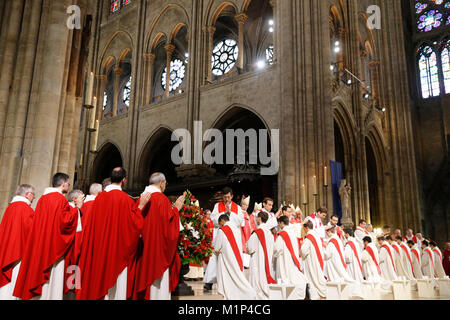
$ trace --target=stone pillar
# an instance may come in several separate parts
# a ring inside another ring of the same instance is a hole
[[[11,5],[10,9],[6,35],[2,40],[5,44],[5,45],[2,57],[3,58],[0,62],[0,151],[3,143],[4,129],[7,112],[7,108],[9,97],[9,92],[13,76],[14,61],[17,54],[19,34],[21,29],[22,17],[24,1],[22,0],[18,0],[14,1],[11,1]]]
[[[207,50],[206,55],[207,55],[206,59],[207,63],[206,64],[207,69],[206,76],[207,74],[207,79],[210,83],[212,80],[212,57],[214,42],[214,36],[216,29],[216,27],[212,26],[208,26],[207,28],[206,26],[207,38]]]
[[[238,23],[238,44],[239,48],[238,63],[238,67],[241,69],[245,68],[244,67],[244,59],[245,55],[244,42],[244,27],[246,20],[247,22],[248,16],[244,13],[242,13],[235,16],[235,19]]]
[[[96,75],[98,85],[97,98],[97,110],[96,108],[97,113],[96,117],[99,121],[100,120],[104,117],[103,116],[104,94],[107,80],[107,76],[105,75]]]
[[[148,105],[151,104],[152,94],[152,89],[153,71],[154,63],[156,56],[155,54],[151,53],[147,54],[144,54],[145,66],[145,84],[144,101],[144,105]]]
[[[376,60],[372,60],[370,61],[369,62],[368,67],[370,71],[371,90],[373,99],[375,104],[378,100],[379,94],[379,83],[378,76],[380,61]]]
[[[119,90],[120,81],[120,77],[123,71],[120,67],[118,67],[114,69],[115,75],[114,96],[113,105],[113,117],[117,116],[118,112]]]
[[[165,94],[166,98],[169,98],[170,96],[170,77],[171,67],[172,55],[175,49],[175,47],[174,45],[169,43],[164,47],[166,51],[166,71],[167,69],[166,76],[166,87]]]

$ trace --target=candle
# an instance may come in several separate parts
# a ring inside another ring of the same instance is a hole
[[[328,169],[326,165],[324,168],[324,186],[328,186]]]
[[[313,194],[316,195],[318,194],[317,189],[317,178],[315,175],[313,178]]]
[[[93,88],[94,84],[94,74],[95,73],[91,72],[90,73],[88,76],[86,89],[85,104],[86,105],[91,105],[92,101]]]
[[[302,185],[301,192],[302,196],[302,200],[303,204],[307,204],[306,188],[305,185]]]
[[[95,127],[94,137],[93,140],[92,151],[97,151],[97,147],[99,131],[99,122],[100,121],[96,120]]]
[[[92,109],[91,110],[90,116],[89,127],[90,129],[94,129],[95,126],[96,116],[97,98],[95,96],[93,99],[93,104],[94,108]]]
[[[83,165],[83,154],[81,154],[79,165],[81,168]]]

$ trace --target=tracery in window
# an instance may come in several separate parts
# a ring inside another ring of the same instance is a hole
[[[431,97],[436,97],[440,95],[439,72],[437,61],[437,56],[435,51],[429,46],[425,46],[420,48],[418,52],[419,58],[419,67],[422,96],[425,100]]]
[[[275,46],[271,45],[266,49],[266,60],[269,65],[273,65],[274,61],[273,59],[274,57],[274,47]]]
[[[445,90],[446,94],[450,94],[450,40],[447,40],[442,47],[441,59],[442,65],[442,69],[444,80]]]
[[[123,92],[123,101],[126,106],[129,107],[130,102],[131,90],[131,82],[132,80],[131,75],[128,81],[125,85]]]
[[[184,78],[185,78],[186,68],[183,62],[179,59],[176,59],[171,62],[170,79],[170,88],[169,86],[170,92],[171,92],[179,88],[183,82]],[[161,77],[161,84],[164,90],[166,90],[167,68],[168,67],[165,67]]]
[[[219,42],[214,48],[212,58],[212,73],[217,76],[223,75],[231,71],[231,70],[236,64],[239,52],[239,49],[236,41],[232,39],[228,39]]]

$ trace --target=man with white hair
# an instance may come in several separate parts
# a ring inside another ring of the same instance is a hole
[[[168,185],[164,174],[160,173],[153,173],[150,178],[150,184],[145,190],[141,198],[146,194],[150,194],[150,201],[144,208],[142,212],[144,219],[144,226],[142,230],[142,242],[143,248],[140,256],[138,253],[136,260],[136,272],[134,288],[130,290],[129,295],[133,294],[133,298],[141,300],[171,300],[171,294],[175,289],[179,281],[179,272],[181,265],[180,257],[177,251],[178,240],[181,227],[179,210],[184,206],[185,194],[181,195],[175,202],[173,206],[169,199],[163,193]]]
[[[406,243],[411,240],[412,241],[416,244],[418,243],[418,239],[417,238],[414,234],[412,229],[407,229],[405,237],[404,236],[402,240]]]
[[[103,187],[100,183],[95,183],[90,186],[89,193],[90,194],[86,196],[84,203],[81,209],[83,215],[82,220],[85,220],[85,216],[89,214],[95,199],[102,191]]]
[[[0,300],[16,300],[17,298],[13,297],[13,293],[25,246],[30,231],[34,212],[30,205],[35,198],[35,190],[32,186],[24,184],[18,187],[15,196],[6,210],[0,225],[0,256]]]

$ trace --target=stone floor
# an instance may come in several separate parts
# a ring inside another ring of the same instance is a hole
[[[173,300],[187,300],[185,301],[194,300],[215,300],[217,301],[224,300],[222,296],[218,294],[217,289],[217,284],[213,285],[213,291],[206,291],[203,289],[204,283],[201,281],[186,281],[186,285],[187,284],[193,288],[195,295],[193,296],[177,297],[173,297]],[[436,297],[432,300],[450,300],[450,297],[440,297],[438,291],[435,292]],[[418,298],[417,291],[413,291],[412,294],[413,300],[430,300],[428,299]],[[385,300],[393,300],[393,296],[387,296]]]

